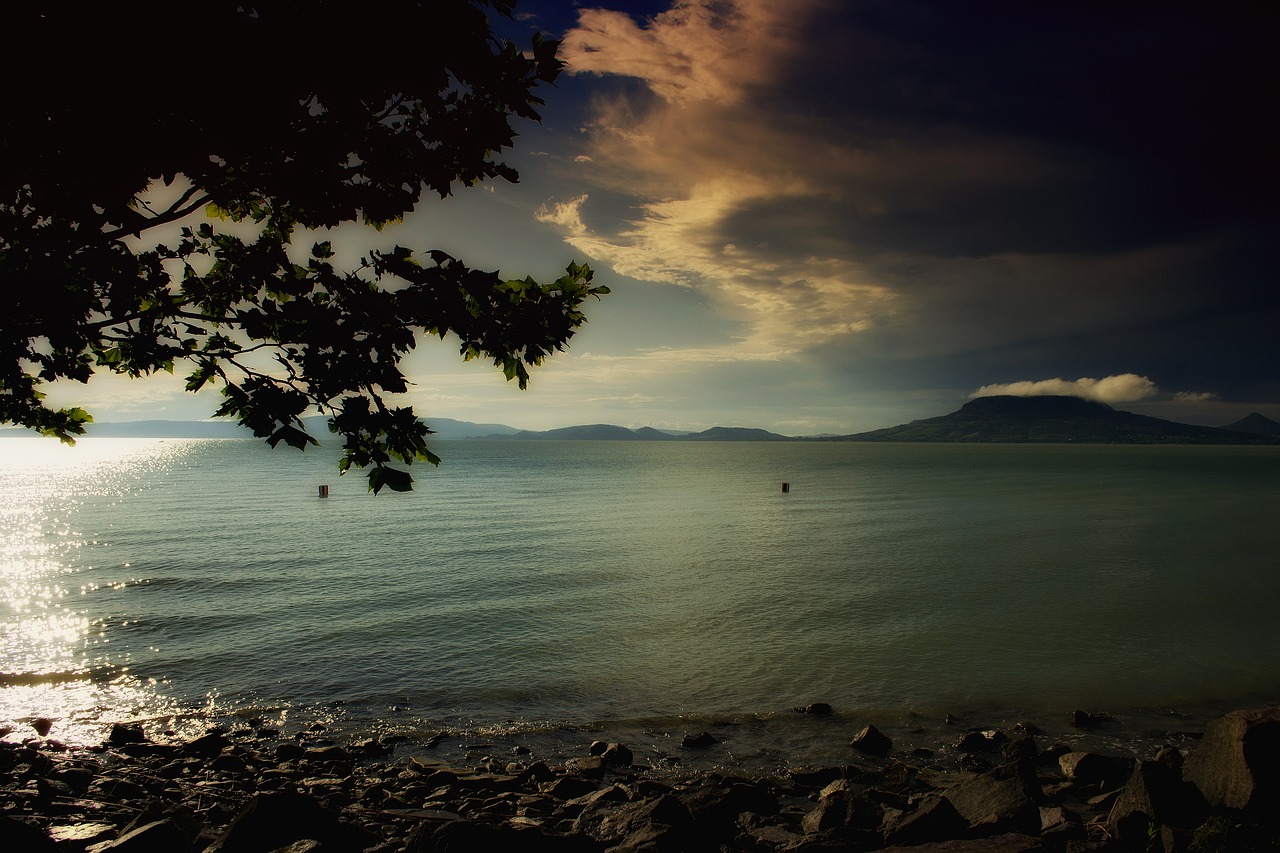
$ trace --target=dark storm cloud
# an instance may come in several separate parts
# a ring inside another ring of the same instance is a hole
[[[1276,12],[1263,3],[953,3],[888,0],[831,7],[832,17],[812,20],[808,29],[810,62],[784,64],[781,79],[752,92],[782,122],[816,115],[852,149],[917,151],[983,142],[997,150],[1023,149],[1037,157],[1042,173],[1022,176],[1016,185],[992,185],[982,164],[983,179],[967,185],[960,173],[928,195],[926,204],[896,205],[878,215],[850,217],[849,234],[862,247],[944,254],[984,254],[1005,251],[1116,251],[1263,219],[1274,222],[1275,138],[1266,105],[1274,99]]]
[[[808,364],[840,365],[863,386],[964,387],[1079,376],[1149,375],[1163,387],[1257,397],[1275,386],[1265,327],[1280,322],[1275,254],[1277,169],[1270,115],[1277,79],[1273,57],[1279,7],[1260,3],[945,2],[941,0],[806,0],[785,6],[756,0],[714,4],[693,1],[643,23],[599,12],[565,43],[582,70],[639,78],[652,90],[650,98],[601,99],[588,126],[592,160],[585,179],[636,199],[631,221],[619,229],[597,224],[585,202],[575,243],[629,275],[705,288],[771,357],[816,355]]]

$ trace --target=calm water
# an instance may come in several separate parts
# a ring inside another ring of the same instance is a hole
[[[1280,448],[1244,448],[605,442],[438,442],[445,465],[419,471],[416,493],[369,496],[360,475],[337,478],[334,452],[271,451],[254,441],[87,439],[71,450],[41,439],[0,440],[1,595],[0,722],[28,734],[27,717],[49,715],[63,740],[97,741],[110,721],[147,719],[149,728],[182,732],[228,716],[262,716],[287,727],[318,719],[345,730],[561,738],[581,727],[659,743],[695,726],[734,726],[740,751],[767,752],[766,741],[795,750],[824,735],[787,709],[821,700],[840,708],[842,720],[910,723],[908,714],[1059,717],[1075,707],[1202,711],[1280,700]]]

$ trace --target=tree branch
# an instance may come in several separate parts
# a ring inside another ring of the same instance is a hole
[[[150,219],[143,217],[138,217],[144,224],[140,227],[134,227],[122,226],[112,231],[103,232],[100,239],[108,241],[132,235],[137,236],[143,231],[159,225],[166,224],[182,219],[209,203],[209,196],[202,196],[184,207],[177,206],[196,192],[194,187],[185,192],[183,197],[166,211]]]

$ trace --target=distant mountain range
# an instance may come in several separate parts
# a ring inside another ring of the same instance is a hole
[[[802,441],[1151,444],[1280,444],[1280,424],[1256,412],[1222,428],[1191,425],[1116,410],[1104,404],[1074,397],[1056,396],[1024,397],[994,396],[974,399],[952,413],[892,427],[849,435],[789,437],[759,429],[719,426],[691,434],[648,427],[634,429],[608,424],[580,425],[545,431],[526,431],[502,424],[468,422],[445,418],[427,419],[436,439],[668,441]],[[251,438],[249,431],[230,422],[152,421],[89,424],[87,435],[96,437]],[[307,428],[322,441],[327,434],[327,417],[304,418]],[[23,428],[0,429],[0,435],[33,435]]]
[[[645,440],[668,441],[787,441],[796,439],[760,429],[733,427],[714,427],[697,433],[679,433],[667,432],[648,427],[633,429],[607,424],[596,424],[569,427],[544,431],[519,431],[509,434],[482,436],[486,438],[501,439],[549,440]]]

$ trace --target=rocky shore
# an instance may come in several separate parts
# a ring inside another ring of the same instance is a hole
[[[256,719],[179,743],[160,742],[138,725],[116,725],[101,746],[70,749],[51,737],[51,721],[34,719],[30,737],[12,731],[0,745],[0,850],[102,853],[424,853],[451,851],[914,851],[920,853],[979,851],[1240,851],[1280,849],[1280,709],[1234,711],[1205,725],[1202,731],[1152,747],[1136,738],[1134,753],[1089,751],[1051,740],[1031,721],[1003,728],[948,726],[942,750],[898,743],[871,724],[848,734],[848,763],[753,776],[716,769],[662,775],[624,744],[597,741],[568,761],[549,763],[521,747],[465,762],[440,760],[428,742],[333,742],[321,726],[287,737]],[[715,748],[716,736],[700,731],[686,736],[680,746],[691,754]],[[1108,726],[1106,717],[1077,711],[1071,722],[1080,730]],[[830,716],[831,708],[819,703],[796,711],[811,716]]]

